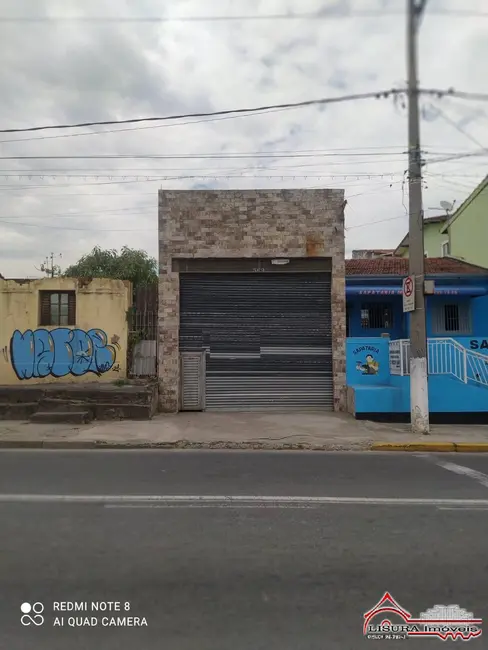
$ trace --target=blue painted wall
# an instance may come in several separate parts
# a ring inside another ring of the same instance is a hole
[[[429,380],[429,410],[434,413],[459,412],[488,412],[488,388],[470,383],[466,385],[453,378],[443,375],[430,375]],[[410,377],[391,376],[391,385],[399,390],[395,391],[394,412],[408,413],[410,409]]]
[[[377,338],[356,338],[346,340],[346,383],[355,388],[355,405],[357,413],[408,413],[410,409],[410,378],[406,376],[390,375],[389,368],[389,345],[387,339]],[[457,412],[488,412],[488,387],[471,382],[465,383],[448,375],[429,375],[429,401],[430,411],[434,413]],[[486,356],[488,365],[488,333],[485,337],[457,337],[457,341],[469,350],[473,350]],[[366,354],[371,354],[379,363],[376,375],[364,373],[357,369],[357,359],[363,360]]]
[[[347,299],[349,322],[349,337],[346,343],[346,383],[355,388],[355,404],[357,413],[408,413],[410,409],[410,378],[389,374],[389,340],[379,336],[383,333],[388,333],[391,340],[410,337],[410,316],[403,313],[401,295],[350,295]],[[430,411],[434,413],[457,412],[488,412],[488,388],[473,382],[465,383],[447,375],[429,375],[429,399]],[[469,336],[450,336],[469,350],[478,352],[488,357],[488,295],[476,297],[466,297],[461,295],[430,296],[426,300],[426,325],[428,338],[449,336],[433,334],[432,306],[437,302],[470,303],[472,328]],[[361,324],[361,304],[366,302],[381,303],[391,303],[393,312],[393,321],[391,327],[385,330],[362,329]],[[436,279],[436,286],[449,285],[485,287],[487,278],[458,278],[455,283],[452,279]],[[384,280],[372,279],[368,282],[363,277],[360,284],[374,287],[385,284]],[[347,279],[348,287],[358,281]],[[368,362],[366,357],[369,353],[372,358]]]
[[[382,338],[362,338],[349,338],[346,342],[346,382],[350,385],[356,384],[369,385],[373,385],[384,384],[388,382],[390,376],[389,365],[389,340]]]
[[[347,299],[347,310],[349,321],[349,337],[377,337],[384,333],[388,333],[392,339],[406,337],[406,319],[403,313],[402,299],[401,296],[392,296],[388,297],[376,296],[365,296],[361,298],[353,298]],[[389,303],[392,307],[392,324],[391,328],[367,329],[361,327],[361,305],[368,302],[375,303]]]
[[[488,339],[488,295],[472,299],[471,306],[472,323],[473,327],[472,334],[476,337],[481,337],[485,334]]]

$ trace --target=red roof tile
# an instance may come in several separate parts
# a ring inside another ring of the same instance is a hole
[[[408,275],[408,259],[397,257],[382,257],[384,258],[364,259],[346,259],[346,276],[359,275],[399,275],[404,276]],[[425,258],[425,272],[427,275],[442,274],[455,274],[459,275],[480,274],[488,274],[488,269],[473,265],[467,263],[453,258],[444,257],[442,258]]]

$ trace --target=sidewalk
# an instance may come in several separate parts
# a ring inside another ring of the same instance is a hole
[[[56,424],[37,424],[15,421],[0,421],[0,448],[130,448],[159,447],[163,448],[252,449],[382,450],[441,451],[488,451],[488,425],[434,425],[430,436],[412,436],[409,425],[357,421],[347,414],[319,413],[181,413],[177,415],[159,415],[149,421],[102,421],[80,426]]]

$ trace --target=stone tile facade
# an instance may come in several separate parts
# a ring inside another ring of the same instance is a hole
[[[178,411],[180,386],[179,367],[179,274],[172,271],[172,259],[177,258],[271,258],[285,255],[290,258],[328,257],[332,258],[332,334],[334,390],[334,407],[337,412],[346,409],[345,368],[345,339],[346,335],[345,294],[344,191],[337,189],[257,190],[159,191],[159,350],[158,369],[160,393],[160,409],[165,412]]]

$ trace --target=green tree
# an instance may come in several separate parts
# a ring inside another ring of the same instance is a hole
[[[158,265],[156,259],[148,255],[146,251],[133,249],[124,245],[120,252],[114,249],[110,250],[103,250],[99,247],[95,247],[91,252],[83,256],[73,265],[66,269],[64,275],[70,277],[104,277],[131,281],[134,287],[156,283],[158,279]]]

